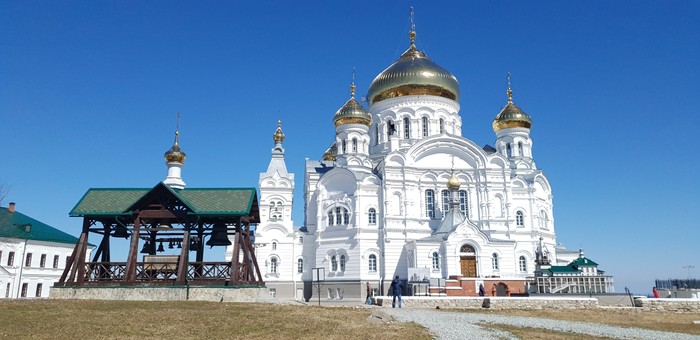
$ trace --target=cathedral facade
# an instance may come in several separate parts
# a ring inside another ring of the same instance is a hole
[[[565,263],[574,258],[557,258],[551,186],[545,175],[536,165],[530,133],[532,118],[514,104],[509,83],[503,109],[493,119],[494,146],[480,146],[462,134],[458,82],[454,75],[434,62],[415,46],[415,32],[411,30],[409,47],[398,60],[373,79],[367,95],[368,109],[355,99],[355,84],[351,84],[350,99],[334,114],[335,139],[320,160],[307,160],[303,180],[304,218],[303,227],[294,227],[292,220],[294,176],[286,170],[283,146],[284,136],[280,123],[274,134],[274,146],[269,166],[259,179],[261,219],[256,231],[256,255],[266,283],[274,296],[293,296],[297,299],[341,299],[364,296],[367,281],[378,294],[387,294],[391,280],[398,276],[412,292],[451,295],[476,295],[481,287],[489,294],[525,293],[539,263],[549,258]]]

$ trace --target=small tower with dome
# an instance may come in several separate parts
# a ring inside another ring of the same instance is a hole
[[[492,127],[497,136],[496,145],[496,149],[511,162],[511,167],[518,168],[518,165],[524,164],[526,168],[534,169],[535,165],[532,156],[532,140],[530,136],[530,131],[532,124],[532,120],[530,116],[513,103],[512,96],[513,92],[510,85],[510,72],[507,76],[508,89],[506,90],[508,101],[506,105],[493,120]]]
[[[336,130],[336,137],[335,150],[330,149],[324,155],[324,159],[333,157],[337,165],[367,172],[372,168],[371,163],[368,158],[370,141],[369,134],[369,127],[372,121],[372,117],[365,109],[355,98],[355,94],[354,71],[353,72],[353,81],[350,86],[350,98],[335,114],[333,119]],[[335,151],[335,157],[330,154]]]
[[[167,176],[163,182],[165,184],[174,189],[184,189],[186,185],[181,176],[182,168],[186,159],[186,155],[179,145],[179,123],[180,115],[178,112],[178,121],[175,133],[175,138],[173,146],[169,150],[165,152],[164,157],[168,171]]]

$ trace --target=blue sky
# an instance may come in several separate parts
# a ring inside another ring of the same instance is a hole
[[[356,70],[357,93],[364,94],[373,78],[396,59],[408,46],[408,7],[414,5],[418,47],[459,78],[463,135],[481,145],[494,143],[491,121],[505,103],[505,73],[511,71],[515,102],[533,118],[534,159],[549,178],[554,191],[554,217],[558,241],[573,249],[581,248],[616,280],[617,292],[627,287],[638,293],[649,293],[655,278],[687,277],[683,265],[695,265],[693,276],[700,274],[698,196],[700,181],[695,173],[700,165],[696,132],[700,126],[698,92],[700,49],[700,5],[697,1],[537,2],[396,1],[392,3],[311,1],[248,2],[104,1],[94,2],[0,1],[0,132],[3,154],[0,158],[0,182],[12,187],[2,206],[15,200],[18,210],[77,236],[82,221],[67,214],[89,187],[152,187],[167,175],[162,155],[171,146],[177,111],[182,113],[181,144],[188,157],[182,174],[189,187],[256,187],[259,173],[267,168],[277,118],[283,121],[288,168],[297,175],[294,224],[303,224],[302,190],[304,158],[318,159],[334,139],[333,114],[347,99],[353,66]]]

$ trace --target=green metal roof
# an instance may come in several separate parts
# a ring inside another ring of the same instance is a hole
[[[585,257],[579,257],[573,261],[568,265],[570,265],[578,267],[587,266],[597,266],[599,265],[595,262]]]
[[[108,216],[115,215],[119,215],[125,213],[128,208],[152,189],[132,189],[120,188],[112,189],[96,188],[98,189],[90,188],[69,214],[71,216],[100,216],[104,215]]]
[[[152,189],[134,188],[130,189],[120,188],[109,189],[91,188],[68,214],[72,216],[110,216],[127,214],[136,209],[136,205],[150,193],[164,188],[185,204],[194,213],[198,215],[220,216],[225,215],[246,215],[250,213],[253,203],[257,197],[256,189],[252,188],[198,188],[175,190],[161,182]]]
[[[17,211],[11,213],[6,207],[0,207],[0,237],[34,240],[73,244],[77,244],[78,238],[59,230],[44,223],[34,219]],[[27,224],[31,226],[30,231],[26,231]]]
[[[554,274],[555,273],[559,274],[574,273],[579,273],[581,272],[577,269],[569,265],[565,266],[551,266],[549,269],[550,272]]]

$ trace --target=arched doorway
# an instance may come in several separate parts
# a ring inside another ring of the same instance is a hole
[[[509,291],[508,287],[505,283],[501,282],[500,281],[496,287],[496,296],[508,296]]]
[[[477,277],[476,254],[474,247],[468,244],[463,244],[460,249],[460,265],[461,273],[463,277]]]

